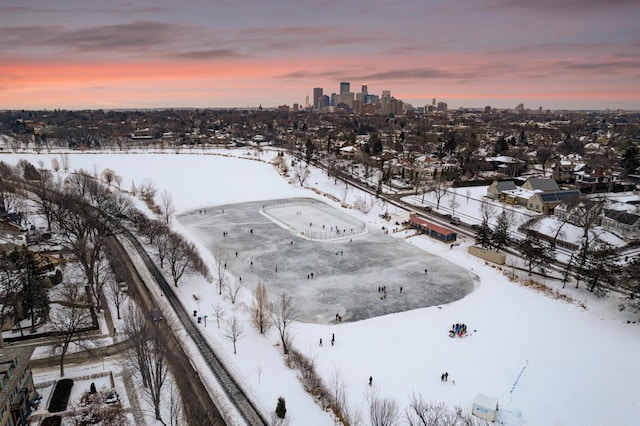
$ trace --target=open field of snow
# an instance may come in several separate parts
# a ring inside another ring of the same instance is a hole
[[[336,370],[345,384],[351,406],[365,413],[369,376],[379,396],[396,399],[402,412],[408,407],[410,395],[415,392],[430,400],[439,401],[469,409],[478,391],[497,397],[501,408],[499,420],[507,425],[635,425],[640,415],[640,406],[636,390],[640,372],[637,356],[640,351],[639,327],[636,314],[617,312],[615,294],[598,300],[583,289],[574,289],[571,282],[564,290],[559,283],[547,282],[548,286],[569,295],[576,303],[559,301],[509,280],[504,273],[467,254],[468,240],[454,249],[423,236],[406,239],[404,233],[390,234],[385,237],[402,239],[419,253],[444,257],[479,277],[479,285],[466,297],[453,303],[391,314],[360,321],[324,324],[296,323],[293,332],[293,345],[314,359],[328,385]],[[123,177],[123,189],[152,177],[159,189],[169,189],[181,214],[199,208],[292,197],[320,197],[317,193],[290,184],[270,165],[245,159],[258,157],[252,150],[222,151],[241,158],[202,155],[138,154],[72,154],[71,168],[98,169],[110,168]],[[317,408],[310,408],[311,398],[304,393],[294,371],[287,368],[282,358],[277,335],[272,329],[266,336],[259,335],[247,320],[236,356],[230,343],[224,339],[224,322],[220,330],[210,318],[206,333],[234,372],[259,402],[268,416],[274,410],[277,398],[282,395],[287,400],[287,416],[294,425],[333,425],[330,415]],[[177,291],[187,309],[196,309],[193,294],[200,295],[200,308],[223,302],[228,316],[233,312],[246,319],[252,299],[247,290],[233,306],[202,279],[195,278],[181,284]],[[391,223],[377,217],[388,208],[377,200],[368,216],[353,209],[344,210],[374,230],[408,218],[408,213],[390,206]],[[347,204],[366,196],[351,188],[346,195],[343,183],[336,183],[315,169],[306,183],[320,192],[343,196]],[[51,154],[29,155],[0,154],[0,161],[15,163],[22,157],[34,163],[50,164]],[[448,332],[452,323],[467,323],[469,337],[450,339]],[[184,224],[174,222],[174,226],[187,235],[191,233]],[[443,383],[439,377],[446,371],[450,379]],[[208,248],[198,241],[207,260]],[[261,159],[268,159],[270,153],[260,153]],[[338,203],[325,199],[328,203],[339,209]],[[328,344],[335,333],[335,345]],[[326,343],[319,347],[319,337]]]

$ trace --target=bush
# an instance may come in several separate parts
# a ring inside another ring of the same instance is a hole
[[[275,412],[276,412],[276,414],[279,418],[284,419],[286,414],[286,411],[285,400],[283,397],[279,397],[278,400]]]
[[[52,413],[64,411],[66,410],[69,400],[71,389],[73,385],[73,379],[62,379],[56,383],[56,386],[53,392],[49,406],[48,411]]]

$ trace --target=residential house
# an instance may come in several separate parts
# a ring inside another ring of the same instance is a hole
[[[601,184],[606,185],[615,183],[619,182],[620,178],[620,174],[606,171],[603,167],[593,171],[584,170],[580,171],[574,173],[576,178],[575,182],[576,186],[593,186]]]
[[[574,165],[570,162],[564,161],[557,161],[552,167],[552,178],[557,182],[569,182],[573,180],[573,177],[572,173],[574,169]]]
[[[348,145],[350,146],[345,146],[339,149],[340,155],[341,158],[347,160],[353,160],[359,151],[357,147],[353,145]]]
[[[604,213],[600,221],[600,225],[605,229],[619,236],[628,241],[640,240],[640,215],[635,214],[624,211],[609,209],[604,209]]]
[[[513,181],[494,181],[487,190],[487,197],[488,197],[494,200],[504,200],[503,192],[510,191],[518,189]]]
[[[517,187],[513,181],[495,181],[489,186],[486,196],[495,200],[500,200],[508,204],[519,205],[525,206],[527,209],[544,214],[552,214],[555,208],[564,200],[570,198],[579,198],[580,194],[579,190],[561,190],[553,178],[529,178],[522,186]]]

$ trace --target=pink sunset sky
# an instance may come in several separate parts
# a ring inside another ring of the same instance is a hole
[[[247,107],[304,104],[314,87],[323,87],[325,95],[339,91],[339,81],[349,81],[355,93],[365,83],[374,95],[390,89],[392,96],[418,107],[430,103],[433,97],[451,106],[512,108],[523,102],[527,108],[562,109],[640,109],[640,1],[634,0],[386,0],[171,0],[113,2],[85,0],[2,0],[0,10],[0,109],[218,107]]]

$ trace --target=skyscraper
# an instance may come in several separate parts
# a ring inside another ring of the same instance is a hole
[[[350,92],[350,83],[348,82],[341,82],[340,85],[340,94],[342,95],[346,94]]]
[[[313,108],[317,110],[322,108],[324,105],[323,88],[317,87],[313,89]]]

